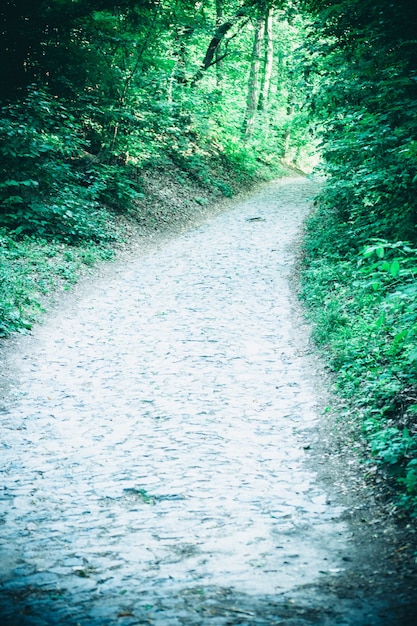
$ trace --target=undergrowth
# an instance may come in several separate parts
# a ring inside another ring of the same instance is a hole
[[[59,288],[68,289],[70,285],[76,282],[82,272],[99,261],[111,258],[113,253],[109,247],[92,243],[85,243],[73,246],[63,242],[55,242],[29,236],[18,238],[3,229],[0,233],[0,337],[4,337],[13,332],[27,332],[43,311],[47,295]]]
[[[365,441],[368,452],[367,462],[395,487],[396,505],[402,506],[417,514],[417,284],[417,249],[403,241],[390,242],[382,239],[370,240],[359,249],[355,249],[353,234],[348,223],[339,223],[336,214],[326,207],[320,207],[309,220],[304,245],[301,290],[301,296],[307,306],[314,329],[314,339],[321,348],[335,375],[335,383],[338,394],[347,400],[349,415],[354,414],[356,423]]]

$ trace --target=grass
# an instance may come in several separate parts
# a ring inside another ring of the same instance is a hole
[[[59,289],[67,289],[78,280],[80,275],[99,261],[111,258],[113,253],[109,246],[90,243],[74,246],[65,243],[48,241],[33,237],[18,238],[2,230],[0,234],[0,337],[5,337],[14,332],[28,332],[39,318],[42,313],[49,294]]]

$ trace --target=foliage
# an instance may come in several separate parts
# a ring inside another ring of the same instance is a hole
[[[415,139],[417,131],[417,50],[416,39],[417,13],[413,5],[405,1],[335,0],[304,0],[300,3],[311,16],[312,26],[307,41],[309,52],[306,73],[311,86],[310,107],[321,128],[322,172],[325,176],[323,187],[317,199],[318,208],[309,221],[304,247],[302,293],[315,324],[315,339],[322,347],[336,375],[337,390],[347,401],[350,413],[354,412],[368,446],[369,460],[394,481],[402,503],[417,512],[417,428],[415,419],[417,404],[417,321],[416,288],[417,154]]]
[[[314,22],[310,37],[310,60],[306,72],[320,75],[319,90],[315,89],[311,99],[311,106],[322,125],[322,148],[324,169],[327,179],[320,201],[330,207],[337,207],[341,220],[351,223],[358,245],[371,237],[416,240],[417,153],[415,140],[417,129],[417,47],[415,37],[417,22],[417,13],[414,6],[404,0],[394,3],[387,0],[376,4],[370,0],[317,3],[313,0],[302,2],[313,12]]]
[[[329,209],[323,205],[310,220],[305,241],[301,295],[307,304],[314,324],[314,338],[321,347],[336,375],[335,382],[338,394],[347,399],[351,411],[357,414],[357,422],[368,444],[370,458],[397,484],[400,502],[412,508],[417,508],[416,462],[417,458],[417,427],[415,421],[417,405],[417,250],[407,243],[400,241],[394,243],[383,240],[374,240],[356,252],[351,248],[351,255],[337,247],[337,240],[343,240],[348,229],[345,223],[335,226],[324,233],[317,224],[329,221]]]
[[[201,72],[202,62],[216,26],[216,3],[209,0],[198,5],[187,0],[172,0],[162,3],[151,0],[80,0],[74,3],[68,0],[40,1],[15,0],[7,2],[0,10],[4,31],[0,47],[3,86],[0,128],[0,224],[18,235],[32,234],[73,243],[85,240],[103,241],[111,237],[108,211],[127,212],[142,194],[141,174],[144,169],[172,162],[179,165],[204,184],[213,185],[230,194],[230,188],[217,178],[213,170],[219,157],[241,170],[242,175],[268,177],[282,171],[281,164],[283,137],[292,123],[287,115],[289,75],[298,64],[291,59],[291,52],[301,41],[302,24],[290,26],[283,12],[277,13],[275,24],[277,39],[276,57],[287,61],[276,65],[274,106],[259,117],[257,129],[252,142],[245,147],[240,132],[244,111],[253,24],[269,3],[249,1],[241,5],[234,0],[224,2],[222,80],[208,64]],[[294,136],[294,159],[306,143],[302,122]],[[298,102],[303,102],[303,91],[298,89]]]
[[[27,236],[16,239],[3,228],[0,232],[0,337],[4,337],[14,331],[24,332],[30,329],[44,309],[47,294],[53,289],[66,288],[75,282],[80,273],[98,261],[111,258],[112,254],[109,248],[92,243],[75,246],[32,238]]]
[[[1,139],[0,148],[1,161],[0,172],[0,225],[18,234],[36,233],[44,237],[51,236],[69,241],[88,239],[102,240],[111,236],[105,223],[106,215],[98,202],[100,190],[96,185],[89,185],[88,171],[79,169],[73,165],[81,152],[80,128],[72,114],[54,99],[39,89],[29,88],[27,97],[22,103],[3,106],[0,124]]]

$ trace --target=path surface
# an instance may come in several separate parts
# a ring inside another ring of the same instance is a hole
[[[0,568],[0,624],[10,626],[56,624],[90,626],[151,624],[161,626],[191,625],[278,624],[292,626],[347,624],[351,625],[380,624],[376,606],[354,598],[338,598],[327,582],[343,572],[351,555],[350,536],[340,506],[333,505],[305,459],[321,401],[311,362],[300,347],[307,340],[288,281],[294,266],[294,247],[315,185],[302,179],[288,179],[269,186],[206,224],[166,242],[162,248],[115,266],[108,276],[84,284],[70,306],[61,307],[27,338],[21,340],[10,358],[6,375],[12,382],[1,415],[2,440],[1,459],[5,480],[0,496],[1,547]]]

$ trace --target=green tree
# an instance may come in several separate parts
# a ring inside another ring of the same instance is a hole
[[[350,0],[342,2],[302,2],[312,13],[315,20],[311,38],[311,61],[309,69],[321,74],[320,87],[313,100],[314,113],[319,116],[323,125],[323,156],[329,183],[325,189],[323,200],[338,207],[342,219],[352,223],[358,243],[371,236],[407,238],[415,240],[417,178],[415,174],[417,162],[416,138],[417,128],[417,48],[415,37],[417,30],[417,11],[413,4],[404,0],[394,3],[387,0],[376,4],[367,0],[359,2]]]
[[[261,66],[262,44],[264,39],[265,27],[265,21],[263,17],[259,17],[256,23],[255,28],[249,75],[246,109],[243,124],[242,132],[246,138],[251,138],[253,134],[255,119],[259,101],[261,80],[260,75]]]
[[[417,148],[417,11],[413,3],[363,0],[325,1],[307,0],[301,3],[312,17],[306,73],[312,88],[311,111],[322,126],[323,169],[327,177],[315,211],[308,224],[304,250],[303,292],[315,323],[315,337],[324,348],[333,369],[339,392],[345,399],[344,418],[355,424],[366,442],[369,456],[381,479],[389,477],[396,504],[401,503],[417,511],[417,431],[415,418],[417,405],[416,296]]]
[[[253,174],[263,166],[278,166],[284,129],[276,112],[286,106],[280,98],[270,98],[271,111],[265,109],[263,119],[270,132],[264,132],[257,122],[261,83],[265,101],[277,74],[274,69],[271,29],[279,28],[282,11],[273,24],[269,12],[274,3],[251,0],[205,0],[197,5],[189,0],[43,0],[36,3],[25,0],[7,0],[0,12],[4,38],[0,42],[3,115],[0,123],[2,164],[0,168],[0,223],[21,232],[35,232],[77,240],[87,236],[91,226],[95,237],[104,236],[100,206],[115,210],[126,210],[141,191],[140,180],[143,169],[170,162],[186,169],[201,182],[213,180],[206,162],[211,159],[231,159],[235,166]],[[256,85],[248,99],[246,81],[251,65],[251,23],[268,26],[266,39],[259,37]],[[239,138],[245,112],[251,147],[245,147]]]

